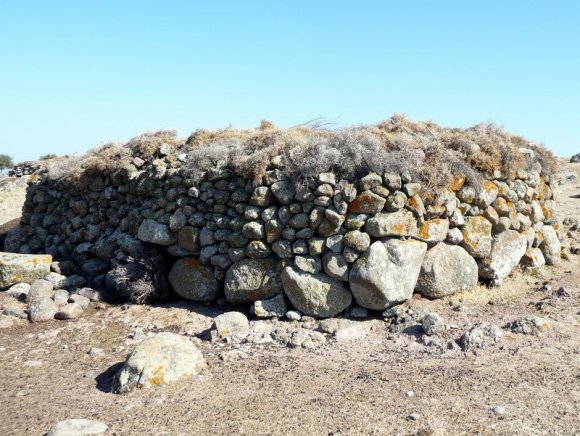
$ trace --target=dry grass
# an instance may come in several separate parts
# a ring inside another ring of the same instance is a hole
[[[510,134],[494,124],[480,124],[466,129],[444,128],[432,122],[414,122],[401,115],[396,115],[374,126],[357,126],[333,130],[309,126],[299,126],[291,128],[278,128],[265,119],[258,128],[241,130],[229,128],[214,131],[197,130],[185,141],[180,141],[174,131],[165,130],[138,136],[124,144],[112,143],[91,151],[68,167],[68,172],[59,172],[56,165],[51,164],[52,178],[72,175],[76,180],[83,174],[111,174],[127,167],[136,156],[148,161],[155,157],[161,144],[170,144],[178,153],[187,153],[188,157],[183,169],[188,176],[200,180],[208,169],[218,166],[231,168],[238,175],[259,181],[270,166],[272,157],[283,155],[284,170],[290,178],[308,178],[325,171],[333,171],[343,178],[352,178],[363,175],[369,171],[398,173],[407,172],[433,189],[443,188],[459,173],[464,173],[470,182],[475,184],[484,176],[488,177],[498,170],[509,179],[515,178],[518,171],[528,169],[537,162],[541,163],[544,175],[555,172],[555,160],[551,152],[542,146]],[[530,160],[518,150],[522,147],[534,150],[535,158]]]

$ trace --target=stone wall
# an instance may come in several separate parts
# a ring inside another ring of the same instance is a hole
[[[174,262],[169,277],[175,293],[196,301],[211,301],[223,298],[232,304],[252,304],[265,315],[291,307],[307,315],[324,317],[336,315],[355,304],[371,310],[383,310],[408,300],[415,291],[433,299],[476,286],[478,279],[496,285],[520,264],[529,269],[558,262],[560,255],[559,224],[555,215],[552,181],[538,162],[509,181],[497,173],[476,186],[467,185],[464,175],[458,174],[447,189],[431,192],[406,174],[364,174],[354,180],[338,180],[334,173],[322,173],[313,179],[287,180],[283,175],[281,157],[273,159],[261,183],[240,178],[227,168],[213,168],[198,182],[188,179],[182,167],[186,159],[166,144],[149,161],[136,157],[130,167],[109,175],[86,174],[83,180],[50,177],[46,172],[31,179],[20,228],[7,239],[6,249],[25,253],[48,253],[59,259],[73,260],[82,274],[96,286],[112,285],[106,275],[113,267],[144,255],[151,245],[162,248]],[[533,150],[520,150],[532,159]]]

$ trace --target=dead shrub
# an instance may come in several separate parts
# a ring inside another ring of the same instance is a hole
[[[137,259],[129,258],[127,263],[116,267],[109,274],[119,292],[130,299],[133,303],[140,304],[147,304],[164,301],[168,299],[172,293],[170,284],[168,280],[168,268],[163,257],[159,254],[154,253],[149,256]]]

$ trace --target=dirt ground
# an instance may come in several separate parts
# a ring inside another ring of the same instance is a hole
[[[457,435],[461,434],[580,435],[580,256],[571,254],[557,267],[546,267],[533,277],[517,271],[501,287],[476,289],[434,301],[414,297],[407,305],[419,311],[424,307],[439,314],[451,328],[431,343],[415,328],[391,334],[382,318],[359,321],[368,337],[348,342],[331,341],[315,350],[293,349],[271,344],[244,344],[237,346],[249,355],[246,359],[224,362],[218,355],[234,346],[204,340],[212,318],[225,308],[180,302],[153,307],[99,303],[77,321],[31,324],[26,321],[0,332],[0,435],[42,435],[57,421],[72,418],[88,418],[104,421],[110,428],[107,434],[122,435],[261,434],[317,434]],[[128,351],[146,332],[171,331],[188,335],[203,350],[210,368],[200,379],[120,395],[110,393],[111,378]],[[537,337],[505,332],[500,342],[488,344],[483,350],[464,352],[453,342],[467,329],[481,320],[502,326],[525,315],[537,315],[547,320],[549,328]],[[559,190],[560,213],[564,217],[580,217],[580,164],[564,166],[565,174],[574,173],[579,179],[565,183]],[[564,285],[569,295],[562,297],[539,288],[547,282],[554,290]],[[579,231],[564,246],[580,247]]]

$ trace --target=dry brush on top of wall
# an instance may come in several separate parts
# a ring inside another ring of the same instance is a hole
[[[166,130],[140,135],[125,143],[111,143],[89,151],[85,156],[53,160],[49,165],[49,177],[54,180],[89,183],[94,176],[130,173],[141,163],[151,162],[165,153],[164,147],[169,147],[179,158],[184,174],[196,181],[201,180],[207,171],[219,167],[227,167],[246,179],[262,180],[273,159],[282,159],[281,165],[286,176],[293,179],[308,178],[329,170],[341,177],[352,178],[372,172],[407,173],[433,191],[448,187],[456,174],[464,174],[472,185],[478,185],[483,178],[515,179],[520,174],[540,165],[542,175],[550,175],[555,169],[555,157],[545,147],[509,133],[494,124],[483,123],[467,128],[444,128],[432,122],[414,122],[398,114],[376,125],[348,127],[334,130],[307,125],[288,128],[278,128],[265,120],[259,128],[241,130],[230,128],[215,131],[195,130],[186,141],[178,138],[175,131]],[[533,156],[521,152],[521,148],[534,150]]]

